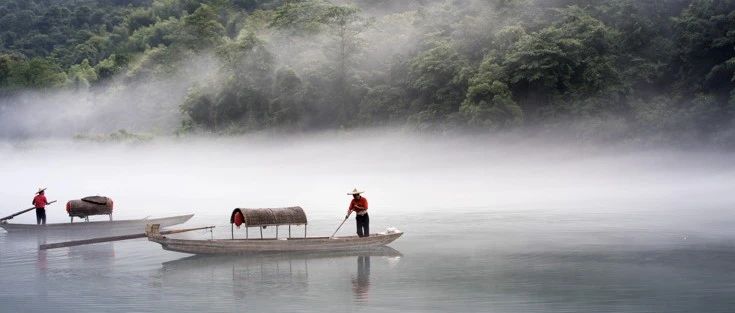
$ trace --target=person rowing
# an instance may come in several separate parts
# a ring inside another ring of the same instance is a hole
[[[46,188],[39,188],[35,196],[32,201],[32,205],[34,205],[36,213],[37,223],[39,225],[43,224],[44,226],[46,223],[45,205],[51,204],[47,200],[45,193]]]
[[[361,195],[365,191],[359,191],[355,188],[352,192],[348,193],[348,195],[352,195],[353,197],[348,208],[347,214],[345,218],[346,220],[353,211],[356,213],[357,235],[360,237],[368,237],[370,233],[369,232],[369,223],[368,206],[368,202],[366,198]]]

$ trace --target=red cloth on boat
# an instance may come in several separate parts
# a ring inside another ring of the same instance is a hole
[[[35,207],[36,208],[45,208],[45,206],[47,203],[47,199],[44,195],[39,194],[35,196],[33,200],[33,204]]]
[[[242,213],[239,211],[235,213],[234,218],[234,223],[238,228],[242,225],[244,221],[244,217]]]
[[[365,197],[361,197],[358,199],[352,199],[349,206],[348,211],[353,211],[357,213],[359,215],[363,215],[367,213],[368,205],[367,199]],[[360,210],[356,208],[356,206],[359,206],[365,209],[361,210]]]

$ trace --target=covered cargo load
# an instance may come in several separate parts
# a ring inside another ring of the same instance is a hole
[[[66,208],[67,212],[71,218],[75,217],[86,218],[89,216],[98,215],[109,215],[111,216],[113,208],[113,202],[111,198],[100,196],[91,196],[76,200],[71,200],[67,203]]]
[[[233,223],[239,222],[249,227],[275,226],[278,225],[307,225],[307,219],[305,213],[301,207],[287,207],[285,208],[266,208],[254,209],[238,208],[232,211],[230,222]]]
[[[289,238],[291,238],[291,225],[304,225],[304,237],[306,237],[306,231],[307,219],[304,211],[301,207],[297,207],[273,208],[260,208],[256,209],[242,208],[237,208],[232,211],[230,220],[231,226],[231,235],[234,240],[234,226],[240,228],[241,224],[245,226],[246,234],[246,239],[249,238],[248,231],[248,227],[259,227],[261,238],[263,238],[262,230],[269,226],[276,226],[276,238],[278,238],[278,226],[287,224],[288,228]]]

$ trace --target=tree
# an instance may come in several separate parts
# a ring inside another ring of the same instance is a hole
[[[181,36],[180,41],[188,48],[196,51],[210,48],[214,48],[223,41],[224,31],[224,27],[219,23],[215,9],[205,4],[203,4],[191,14],[183,18],[183,25],[184,31]]]
[[[409,66],[409,87],[413,89],[417,97],[411,105],[411,110],[418,118],[417,122],[435,122],[459,111],[459,107],[464,99],[467,88],[467,80],[471,73],[471,69],[467,61],[448,42],[437,42],[433,48],[420,54],[411,60]]]
[[[273,124],[278,125],[289,125],[293,126],[297,125],[306,113],[306,104],[303,100],[303,82],[292,69],[284,68],[278,71],[276,75],[274,97],[270,104],[269,111],[272,117]]]
[[[15,63],[19,62],[19,58],[11,55],[5,54],[0,54],[0,88],[5,87],[9,85],[12,72],[11,71]]]
[[[216,110],[214,110],[214,102],[211,96],[201,90],[201,89],[194,87],[189,91],[186,99],[181,107],[182,112],[187,116],[187,119],[183,121],[184,130],[192,130],[199,125],[203,126],[207,129],[217,130],[217,121]]]
[[[306,37],[322,44],[325,59],[329,61],[320,68],[330,79],[331,83],[327,92],[320,99],[325,102],[320,109],[330,113],[337,118],[332,118],[330,122],[340,124],[355,120],[359,111],[359,95],[363,88],[358,87],[358,81],[353,76],[356,60],[361,50],[361,42],[359,36],[369,25],[369,21],[359,14],[359,9],[352,6],[334,5],[326,1],[318,0],[291,1],[278,8],[274,12],[270,26],[285,35],[287,44],[292,44],[292,37]]]
[[[98,75],[94,68],[92,67],[87,59],[84,59],[80,64],[72,66],[69,71],[68,76],[71,85],[78,89],[84,89],[89,88],[91,84],[98,80]]]
[[[50,60],[42,58],[34,58],[26,62],[21,62],[13,63],[9,70],[10,74],[9,81],[10,85],[18,87],[37,88],[60,87],[66,83],[67,79],[66,75],[59,65]]]
[[[120,55],[113,54],[109,57],[101,61],[95,66],[95,70],[97,74],[98,80],[104,80],[110,78],[114,75],[120,72],[128,65],[129,61],[127,57]]]
[[[520,125],[523,121],[524,117],[524,113],[520,106],[514,101],[512,93],[508,86],[503,80],[503,70],[496,62],[494,58],[488,57],[482,64],[478,73],[470,79],[466,98],[462,105],[461,110],[470,125],[491,128],[503,128]]]
[[[510,49],[497,59],[497,66],[486,66],[497,73],[492,76],[500,77],[511,91],[513,99],[517,99],[526,115],[555,114],[574,111],[565,106],[553,104],[569,103],[581,98],[589,97],[608,92],[622,92],[620,72],[616,66],[617,54],[615,43],[618,34],[580,8],[574,6],[559,11],[560,20],[538,31],[521,36]]]
[[[680,88],[685,88],[693,92],[713,92],[721,99],[728,98],[733,88],[732,81],[735,80],[735,32],[731,31],[735,28],[735,1],[729,0],[718,1],[708,0],[696,0],[675,20],[677,55],[677,61],[676,66],[683,84]]]
[[[156,22],[156,19],[151,10],[142,9],[138,9],[133,11],[132,13],[126,16],[125,21],[126,26],[129,31],[132,32],[142,27],[150,26]]]

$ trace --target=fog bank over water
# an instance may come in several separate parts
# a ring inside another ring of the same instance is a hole
[[[479,136],[398,134],[386,131],[329,133],[293,136],[264,135],[229,138],[160,139],[138,144],[105,144],[74,141],[33,141],[0,144],[0,170],[3,174],[0,191],[3,201],[0,216],[28,207],[37,186],[49,187],[48,196],[61,202],[89,195],[107,195],[115,200],[117,219],[192,212],[203,218],[208,216],[224,223],[233,207],[265,207],[299,205],[307,209],[310,219],[328,219],[330,228],[334,217],[344,213],[348,199],[345,193],[355,187],[365,189],[374,216],[410,216],[455,211],[459,214],[522,211],[557,212],[562,219],[588,214],[611,214],[607,218],[620,219],[646,227],[702,232],[719,232],[727,229],[710,227],[714,223],[735,219],[735,213],[718,209],[735,202],[735,194],[731,192],[735,174],[731,153],[575,145],[541,140]],[[55,204],[48,212],[50,223],[67,221],[61,205]],[[635,220],[635,212],[656,213],[657,220]],[[16,218],[13,222],[32,222],[32,213]]]

